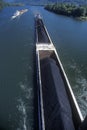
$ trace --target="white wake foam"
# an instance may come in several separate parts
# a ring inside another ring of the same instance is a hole
[[[20,98],[17,99],[18,104],[17,107],[18,112],[19,110],[20,115],[19,128],[16,129],[19,130],[33,130],[33,108],[34,110],[33,106],[33,102],[32,104],[33,100],[33,88],[29,86],[29,83],[28,85],[27,81],[24,83],[20,82],[19,84],[20,90],[21,88],[22,96],[21,94]]]
[[[73,60],[72,64],[69,64],[68,66],[70,70],[74,73],[74,77],[73,77],[75,81],[74,86],[72,86],[77,100],[83,115],[85,117],[87,113],[87,79],[84,77],[80,67],[82,66],[79,67]]]

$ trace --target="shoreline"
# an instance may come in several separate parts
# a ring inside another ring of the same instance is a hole
[[[61,4],[56,3],[54,4],[50,4],[45,6],[44,9],[45,9],[56,14],[63,15],[64,16],[71,17],[78,20],[83,21],[87,21],[87,4],[86,6],[82,6],[78,5],[78,6],[74,4],[60,3]]]
[[[1,0],[0,11],[5,7],[14,6],[24,6],[26,4],[20,3],[7,3],[3,1],[2,2]]]

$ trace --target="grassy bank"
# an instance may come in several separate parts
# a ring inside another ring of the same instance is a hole
[[[55,13],[58,14],[69,16],[71,17],[71,16],[80,20],[87,20],[87,5],[83,6],[76,5],[74,4],[60,3],[56,3],[54,4],[50,4],[45,6],[45,10],[46,9]]]

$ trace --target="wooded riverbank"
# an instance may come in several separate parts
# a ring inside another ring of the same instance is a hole
[[[81,6],[79,5],[64,3],[57,3],[53,4],[50,4],[45,6],[45,10],[46,9],[53,12],[57,14],[66,15],[67,16],[76,18],[80,20],[87,20],[87,5],[82,6],[81,4]]]
[[[9,3],[5,2],[2,0],[0,0],[0,9],[1,11],[4,7],[9,6],[24,6],[24,4],[22,3]]]

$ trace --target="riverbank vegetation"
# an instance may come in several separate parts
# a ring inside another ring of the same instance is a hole
[[[56,3],[54,4],[50,4],[45,6],[45,10],[46,9],[55,13],[68,16],[71,16],[80,20],[87,20],[87,5],[82,6],[84,5],[79,5],[64,3]]]
[[[24,6],[24,4],[22,3],[6,3],[8,7],[9,6]]]
[[[19,3],[7,3],[2,0],[0,0],[0,10],[7,6],[23,6],[25,4]]]
[[[0,0],[0,11],[4,6],[4,1],[2,0]]]

